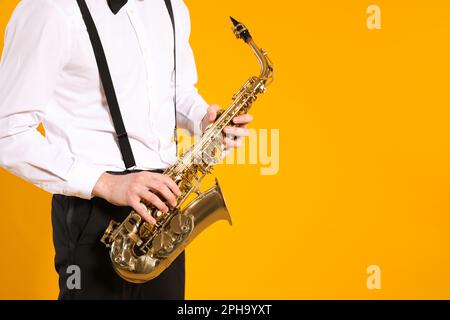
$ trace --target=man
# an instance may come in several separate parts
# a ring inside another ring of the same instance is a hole
[[[168,269],[155,279],[144,284],[128,283],[115,274],[110,263],[107,250],[99,241],[110,219],[123,219],[132,208],[150,223],[154,222],[141,202],[153,205],[165,212],[175,203],[180,191],[175,183],[159,172],[176,161],[176,146],[173,138],[174,110],[174,83],[176,78],[176,119],[179,126],[198,136],[216,117],[218,106],[208,106],[194,87],[197,77],[193,54],[189,44],[190,26],[189,14],[183,0],[171,0],[175,24],[176,54],[176,76],[174,70],[174,56],[173,30],[168,8],[163,0],[90,0],[86,1],[98,31],[106,56],[123,120],[136,165],[133,171],[127,171],[121,153],[88,33],[76,0],[22,0],[15,10],[7,27],[0,71],[0,165],[13,173],[54,194],[52,202],[52,217],[55,252],[55,266],[59,276],[60,298],[157,299],[184,299],[184,253],[180,255]],[[226,128],[224,132],[236,138],[225,138],[226,147],[239,147],[242,137],[247,135],[246,125],[253,119],[245,114],[234,119],[236,126]],[[82,273],[80,286],[68,286],[70,273],[76,265]],[[45,138],[36,129],[40,122],[46,130]]]

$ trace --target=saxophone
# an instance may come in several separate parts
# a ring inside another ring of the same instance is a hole
[[[237,38],[241,39],[249,45],[259,62],[261,71],[259,76],[252,76],[233,97],[233,103],[225,110],[219,110],[216,120],[206,128],[201,138],[192,146],[171,166],[165,170],[164,174],[172,178],[179,187],[182,193],[178,200],[177,205],[164,214],[153,206],[146,205],[148,212],[156,219],[156,224],[152,225],[144,221],[140,215],[132,211],[122,223],[111,221],[101,240],[108,248],[114,270],[125,280],[135,283],[143,283],[156,277],[167,268],[195,237],[210,225],[219,220],[227,220],[231,226],[231,218],[226,205],[225,200],[217,180],[214,186],[205,192],[200,192],[200,185],[204,176],[210,173],[214,165],[220,161],[224,154],[223,135],[223,130],[232,120],[235,116],[247,113],[259,94],[265,92],[267,86],[273,79],[273,66],[266,52],[259,48],[254,42],[247,28],[242,24],[230,17],[233,24],[233,31]],[[191,202],[186,201],[191,195],[197,195]]]

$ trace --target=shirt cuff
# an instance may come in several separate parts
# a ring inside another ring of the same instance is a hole
[[[68,174],[67,183],[68,188],[62,192],[64,195],[73,196],[89,200],[93,197],[92,192],[97,182],[100,177],[105,171],[101,169],[77,160],[75,160]]]

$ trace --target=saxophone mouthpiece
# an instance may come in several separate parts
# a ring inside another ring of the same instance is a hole
[[[247,43],[248,43],[248,41],[252,39],[252,38],[247,28],[241,23],[232,17],[230,15],[230,19],[233,25],[233,31],[236,37],[243,40]]]
[[[240,23],[232,17],[230,15],[230,19],[232,22],[234,27],[235,27]]]

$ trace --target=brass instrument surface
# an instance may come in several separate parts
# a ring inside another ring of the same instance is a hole
[[[258,94],[265,93],[266,87],[273,79],[273,66],[266,52],[261,49],[256,45],[247,28],[241,23],[232,18],[234,35],[248,44],[258,60],[260,67],[260,75],[251,77],[233,97],[231,105],[225,110],[220,110],[214,123],[207,127],[201,138],[178,159],[175,164],[166,169],[164,173],[176,182],[182,193],[178,200],[177,205],[164,214],[152,206],[147,206],[147,210],[156,219],[156,225],[151,225],[144,221],[136,212],[132,211],[122,223],[111,221],[101,240],[110,249],[110,256],[114,270],[124,279],[130,282],[139,283],[148,281],[156,277],[169,266],[194,238],[209,226],[219,220],[227,220],[231,225],[231,217],[228,211],[225,200],[217,180],[215,185],[204,192],[200,192],[200,185],[204,176],[210,173],[214,166],[220,161],[224,151],[223,138],[223,129],[232,122],[233,118],[239,115],[248,113]],[[188,197],[194,193],[198,196],[188,203]]]

